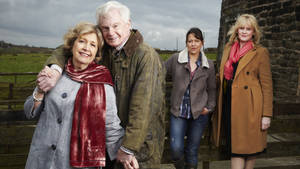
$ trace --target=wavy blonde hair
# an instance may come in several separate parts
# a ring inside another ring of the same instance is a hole
[[[254,16],[250,14],[241,14],[237,19],[235,23],[230,29],[227,34],[229,37],[230,35],[229,42],[231,44],[238,40],[238,30],[239,28],[244,26],[249,25],[253,28],[254,32],[253,31],[253,36],[252,40],[254,44],[259,44],[262,34],[260,30],[260,28],[255,17],[256,16]]]
[[[97,25],[87,22],[81,22],[74,27],[68,30],[68,31],[64,36],[63,38],[64,42],[64,51],[66,56],[68,57],[72,56],[72,50],[74,43],[76,40],[78,38],[84,35],[92,33],[95,33],[97,37],[98,43],[98,49],[96,55],[96,60],[100,59],[101,57],[101,50],[103,46],[104,43],[102,35]]]

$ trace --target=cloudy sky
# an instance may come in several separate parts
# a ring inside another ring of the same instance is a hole
[[[89,21],[96,24],[95,10],[98,6],[108,1],[106,0],[0,0],[0,39],[10,43],[25,45],[29,45],[47,47],[55,47],[62,43],[62,37],[66,31],[80,21]],[[156,48],[165,49],[182,49],[185,45],[185,35],[189,28],[194,27],[199,27],[204,33],[205,47],[217,47],[221,2],[221,0],[165,0],[121,0],[119,1],[128,6],[131,11],[131,17],[134,28],[140,30],[144,36],[144,40],[152,46]]]

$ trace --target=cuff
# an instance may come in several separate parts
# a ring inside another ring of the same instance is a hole
[[[52,69],[57,70],[61,75],[62,73],[62,68],[55,64],[53,64],[49,67]]]
[[[43,97],[40,98],[36,97],[36,95],[38,91],[38,87],[37,86],[34,90],[33,95],[32,93],[33,99],[35,102],[41,102],[43,99]]]
[[[134,155],[133,151],[132,151],[128,149],[123,146],[121,146],[120,149],[124,152],[130,155]]]

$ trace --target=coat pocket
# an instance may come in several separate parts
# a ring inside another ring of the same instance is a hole
[[[143,162],[147,161],[151,158],[154,153],[154,143],[153,139],[149,139],[148,137],[150,136],[147,136],[147,138],[145,142],[143,144],[140,150],[136,155],[137,159],[139,162]]]

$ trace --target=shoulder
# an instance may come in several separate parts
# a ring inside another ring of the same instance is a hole
[[[233,43],[227,42],[225,45],[224,49],[231,48],[232,44]]]
[[[210,67],[214,67],[214,61],[210,59],[207,59]]]
[[[139,53],[142,53],[147,54],[152,56],[153,55],[158,55],[158,54],[155,49],[151,47],[151,46],[144,42],[140,44],[139,45],[137,49],[138,54]]]
[[[269,52],[267,48],[261,45],[256,45],[255,48],[256,48],[256,52],[257,52],[259,56],[269,57]]]
[[[268,52],[268,49],[265,47],[259,44],[260,45],[257,45],[255,46],[257,51],[260,52],[265,52],[263,53]]]
[[[136,48],[135,55],[136,59],[143,62],[143,61],[149,63],[149,64],[154,62],[157,63],[162,63],[162,61],[159,54],[158,54],[156,50],[149,45],[143,42],[144,43],[138,44],[140,45]]]
[[[179,55],[178,51],[177,53],[172,54],[169,58],[168,60],[173,60],[177,61],[179,56]]]
[[[215,71],[215,62],[213,60],[209,59],[207,59],[208,61],[210,73],[211,71],[214,75]]]

